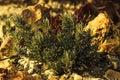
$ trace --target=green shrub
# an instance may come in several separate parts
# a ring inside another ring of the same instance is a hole
[[[31,25],[27,24],[20,16],[16,16],[11,19],[12,22],[13,20],[14,26],[8,26],[6,25],[7,30],[10,34],[12,36],[12,40],[14,43],[13,50],[19,55],[23,55],[30,58],[30,59],[34,59],[40,61],[41,61],[49,66],[49,68],[54,68],[52,69],[56,70],[57,74],[71,73],[74,70],[79,67],[83,67],[85,70],[84,65],[88,67],[93,65],[92,64],[92,63],[98,61],[96,60],[97,50],[97,46],[91,46],[90,42],[92,37],[91,38],[89,30],[88,32],[86,32],[84,30],[85,24],[81,23],[75,23],[75,19],[73,15],[69,14],[68,14],[61,16],[60,20],[62,21],[59,26],[60,28],[60,32],[57,32],[57,34],[52,33],[53,28],[54,27],[50,25],[50,21],[48,19],[40,20],[35,23]],[[57,24],[56,26],[58,26]]]

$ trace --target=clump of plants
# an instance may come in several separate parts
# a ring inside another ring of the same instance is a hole
[[[10,23],[8,26],[6,23],[5,29],[11,36],[11,38],[13,43],[12,50],[17,54],[15,55],[21,56],[21,55],[29,58],[35,60],[40,61],[45,64],[48,65],[48,68],[51,68],[55,70],[57,75],[58,74],[61,75],[65,73],[69,73],[76,72],[80,73],[86,71],[93,73],[95,67],[99,67],[98,68],[106,66],[107,68],[107,62],[106,64],[107,58],[102,55],[97,53],[97,43],[95,46],[91,46],[90,42],[92,38],[89,31],[88,32],[84,31],[85,24],[84,24],[81,22],[76,23],[75,17],[71,14],[66,14],[62,16],[60,15],[52,18],[52,20],[47,19],[37,21],[37,22],[31,25],[30,25],[22,19],[20,15],[13,16],[9,22],[11,21],[15,24],[11,26]]]

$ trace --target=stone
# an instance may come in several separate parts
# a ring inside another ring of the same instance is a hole
[[[29,24],[32,24],[35,20],[36,17],[34,12],[33,11],[29,9],[24,9],[26,10],[23,10],[21,14],[23,19]]]
[[[91,41],[91,45],[99,44],[98,45],[98,52],[103,52],[116,55],[116,54],[119,55],[120,55],[120,31],[119,27],[115,26],[109,17],[106,13],[99,13],[99,15],[91,21],[90,21],[86,27],[83,29],[86,31],[90,30],[90,33],[92,37],[93,37]]]
[[[72,73],[72,75],[70,77],[71,80],[83,80],[82,76],[79,75],[75,73]]]
[[[9,60],[2,60],[4,61],[0,61],[0,68],[2,69],[6,69],[12,65],[9,63]]]
[[[108,55],[108,58],[111,63],[112,68],[116,70],[120,70],[120,60],[119,56],[113,56],[115,55],[111,56],[113,55]]]
[[[41,76],[37,74],[33,74],[32,76],[34,77],[34,80],[42,80]]]
[[[34,80],[34,77],[29,74],[26,72],[22,71],[18,71],[17,73],[7,79],[8,80]]]
[[[10,63],[9,59],[5,59],[7,60],[0,61],[0,80],[2,79],[3,80],[41,80],[41,76],[36,74],[35,76],[34,74],[34,76],[25,71],[17,71],[16,67]],[[5,76],[7,77],[4,77]]]
[[[7,37],[3,39],[3,41],[0,46],[0,53],[2,56],[7,55],[8,55],[8,54],[10,50],[9,50],[11,47],[12,46],[11,42],[11,38],[12,37],[8,36]],[[8,51],[7,52],[7,50],[8,50]]]
[[[99,52],[104,52],[115,55],[120,55],[120,44],[118,39],[117,38],[115,39],[106,39],[103,43],[99,45]]]
[[[66,80],[68,79],[62,76],[59,80]]]
[[[48,76],[49,75],[55,75],[55,73],[53,69],[48,69],[50,70],[46,70],[44,73],[44,75]]]
[[[61,76],[59,80],[67,80],[67,78],[68,76],[64,74],[64,75]]]
[[[120,80],[120,72],[115,71],[111,69],[110,69],[106,71],[105,76],[108,80]]]
[[[48,77],[48,80],[58,80],[58,76],[55,75],[55,71],[53,69],[49,69],[49,70],[44,71],[44,75]]]
[[[54,75],[49,75],[48,78],[48,80],[58,80],[58,77]]]
[[[105,79],[95,78],[86,77],[81,80],[103,80]]]
[[[0,39],[4,40],[2,39],[4,39],[3,34],[4,36],[3,31],[3,23],[4,22],[0,23]]]
[[[94,44],[100,42],[101,42],[101,41],[105,36],[105,34],[109,32],[110,27],[110,23],[111,24],[109,19],[108,19],[106,14],[102,13],[101,12],[98,16],[88,23],[89,24],[85,27],[85,31],[91,30],[90,31],[91,36],[95,36],[92,40],[92,44]]]
[[[41,10],[40,8],[35,8],[35,6],[29,6],[31,7],[27,7],[27,8],[23,10],[21,14],[23,19],[27,22],[29,23],[27,24],[32,24],[37,21],[41,19],[42,15]]]

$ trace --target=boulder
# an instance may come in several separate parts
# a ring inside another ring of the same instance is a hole
[[[120,30],[118,26],[117,28],[116,24],[115,26],[109,17],[106,13],[99,13],[99,15],[91,21],[90,21],[86,27],[84,28],[86,32],[87,31],[90,30],[90,33],[92,37],[93,37],[91,41],[91,45],[99,44],[98,45],[98,52],[103,52],[116,55],[117,53],[117,55],[119,54],[120,56]]]

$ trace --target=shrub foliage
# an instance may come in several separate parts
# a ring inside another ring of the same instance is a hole
[[[10,26],[10,20],[9,22],[8,20],[9,24],[7,22],[5,29],[12,37],[12,40],[14,44],[13,46],[13,50],[15,51],[17,55],[20,55],[28,57],[31,59],[35,59],[36,60],[41,61],[49,66],[49,67],[55,69],[58,75],[59,74],[70,73],[76,69],[81,71],[89,69],[89,67],[94,67],[93,63],[97,64],[97,59],[101,60],[104,58],[99,56],[97,52],[97,45],[93,46],[92,47],[90,43],[92,36],[91,38],[89,30],[88,32],[86,32],[84,30],[85,24],[78,22],[80,23],[76,23],[75,21],[75,17],[74,16],[70,14],[65,14],[67,15],[59,16],[59,18],[52,18],[54,19],[52,23],[46,18],[47,19],[37,21],[37,22],[31,25],[27,24],[19,15],[12,17],[11,20],[14,24],[14,26]]]

